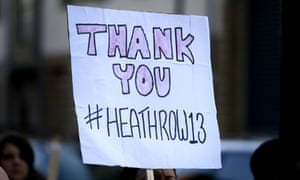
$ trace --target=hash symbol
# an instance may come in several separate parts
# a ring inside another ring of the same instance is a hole
[[[99,119],[102,118],[102,115],[99,115],[99,112],[103,110],[101,107],[100,110],[97,103],[96,106],[96,111],[92,112],[91,113],[91,108],[89,103],[88,106],[88,114],[85,118],[84,116],[84,119],[88,119],[85,123],[90,125],[90,129],[94,128],[93,127],[93,123],[91,122],[96,121],[97,125],[97,129],[101,128],[99,126]]]

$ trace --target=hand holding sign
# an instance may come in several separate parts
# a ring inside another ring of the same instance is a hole
[[[68,6],[68,19],[73,85],[73,92],[79,130],[81,149],[84,163],[93,164],[147,168],[221,168],[220,143],[214,98],[212,76],[210,60],[210,47],[207,17],[199,16],[189,16],[116,10],[75,6]]]

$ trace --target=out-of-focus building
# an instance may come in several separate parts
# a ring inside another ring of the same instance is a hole
[[[52,136],[57,134],[64,137],[77,138],[77,125],[73,101],[68,34],[67,27],[66,4],[71,4],[116,9],[208,16],[210,25],[211,37],[211,49],[214,78],[216,103],[218,112],[218,120],[222,137],[230,137],[243,136],[253,133],[277,133],[279,121],[279,85],[277,81],[279,77],[279,56],[276,52],[279,35],[280,1],[267,1],[263,3],[258,0],[251,1],[215,0],[88,0],[2,0],[0,6],[0,132],[7,129],[15,129],[42,136]]]

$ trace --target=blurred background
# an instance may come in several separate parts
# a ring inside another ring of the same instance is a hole
[[[282,45],[282,18],[283,0],[142,0],[4,0],[0,0],[0,133],[9,130],[16,130],[35,138],[48,140],[58,135],[63,143],[71,142],[81,162],[78,142],[78,134],[72,92],[72,83],[67,25],[66,5],[71,4],[106,8],[179,14],[208,16],[209,20],[211,45],[211,59],[213,67],[215,96],[221,137],[225,144],[227,150],[243,151],[241,147],[249,146],[248,158],[255,148],[265,139],[289,133],[279,127],[286,127],[281,120],[283,117],[281,105],[282,90],[281,86],[282,74],[282,58],[284,57]],[[121,168],[81,165],[89,170],[94,179],[116,179]],[[227,142],[233,140],[234,145]]]

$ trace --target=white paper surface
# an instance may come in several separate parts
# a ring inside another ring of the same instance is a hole
[[[84,163],[113,166],[122,166],[146,168],[221,168],[220,140],[214,98],[213,81],[210,57],[210,44],[208,22],[208,18],[204,16],[190,16],[116,10],[77,6],[68,6],[67,10],[72,72],[73,92],[78,125],[81,150]]]

